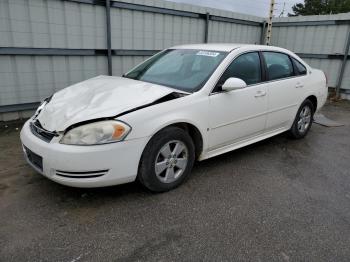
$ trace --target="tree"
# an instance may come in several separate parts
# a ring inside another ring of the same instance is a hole
[[[350,0],[304,0],[304,3],[300,3],[296,4],[292,7],[292,9],[294,13],[289,13],[288,16],[296,16],[300,15],[304,16],[311,15],[318,15],[333,14],[350,12]]]

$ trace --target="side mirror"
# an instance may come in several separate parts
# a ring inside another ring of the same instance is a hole
[[[222,86],[222,90],[225,91],[229,91],[238,89],[242,89],[246,87],[248,85],[242,79],[231,77],[226,80]]]

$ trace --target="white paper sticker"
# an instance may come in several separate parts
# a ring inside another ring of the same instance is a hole
[[[208,56],[212,57],[216,57],[221,53],[216,52],[204,51],[198,51],[196,55]]]

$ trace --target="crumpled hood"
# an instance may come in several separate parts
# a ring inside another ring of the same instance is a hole
[[[54,94],[49,103],[42,109],[37,118],[45,129],[51,131],[63,131],[68,127],[76,123],[88,120],[106,117],[112,117],[124,112],[153,102],[173,92],[173,89],[158,85],[126,78],[107,76],[99,76],[79,83],[66,88]]]

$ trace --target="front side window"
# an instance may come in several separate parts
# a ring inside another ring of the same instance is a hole
[[[263,55],[266,63],[267,69],[267,74],[268,80],[273,80],[285,78],[289,77],[294,75],[293,66],[291,61],[288,55],[282,53],[272,52],[263,52]]]
[[[241,55],[235,59],[229,66],[219,80],[217,85],[218,87],[222,86],[227,79],[233,77],[241,79],[248,85],[256,84],[262,81],[261,72],[261,67],[259,55],[257,52],[252,52]]]
[[[157,54],[150,59],[144,62],[126,74],[124,77],[147,82],[158,84],[174,88],[188,92],[194,92],[202,88],[205,83],[227,54],[227,52],[181,49],[169,49]]]

